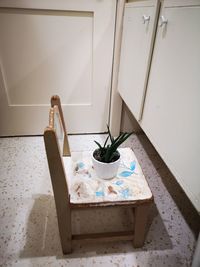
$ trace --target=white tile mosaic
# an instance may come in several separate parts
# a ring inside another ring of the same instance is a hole
[[[193,234],[166,188],[160,176],[160,168],[163,174],[167,173],[166,168],[144,135],[139,137],[134,134],[123,146],[130,146],[134,151],[152,190],[155,200],[155,205],[152,210],[150,227],[144,247],[140,249],[134,249],[131,242],[123,242],[91,245],[83,246],[76,244],[71,255],[62,256],[58,230],[55,207],[45,151],[42,137],[32,137],[0,138],[0,266],[68,266],[72,267],[83,266],[147,267],[154,266],[160,267],[169,266],[175,267],[184,266],[190,266],[195,243],[195,239]],[[127,229],[131,227],[132,218],[129,210],[111,209],[99,211],[77,212],[73,216],[73,232],[83,232],[103,230]],[[69,138],[71,149],[73,151],[91,150],[95,148],[94,140],[101,141],[105,140],[105,135],[76,135]],[[143,146],[141,140],[145,141],[145,150]]]

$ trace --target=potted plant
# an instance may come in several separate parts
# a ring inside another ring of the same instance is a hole
[[[99,178],[106,179],[110,179],[114,177],[117,173],[120,161],[120,154],[118,150],[117,151],[118,147],[133,133],[121,133],[116,139],[112,136],[108,125],[107,124],[108,134],[103,146],[99,143],[97,141],[93,141],[97,144],[98,148],[93,152],[93,158],[92,156],[93,164],[94,168]],[[110,140],[109,144],[107,144],[109,139],[111,139]]]

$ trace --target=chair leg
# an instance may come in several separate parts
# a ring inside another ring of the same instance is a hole
[[[63,243],[61,239],[62,249],[63,254],[70,254],[72,252],[72,248],[71,239],[67,239],[69,240],[65,240]]]
[[[61,243],[63,254],[68,254],[72,252],[72,240],[71,223],[71,214],[70,210],[69,210],[66,215],[61,218],[58,218],[59,229],[60,235]]]
[[[148,204],[143,204],[139,206],[134,209],[134,237],[133,244],[135,248],[138,248],[143,246],[144,245],[146,230],[148,215],[150,210],[151,204],[152,203],[146,203]]]

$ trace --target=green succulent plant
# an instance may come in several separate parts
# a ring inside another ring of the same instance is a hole
[[[107,124],[108,134],[103,146],[98,142],[97,141],[93,141],[97,144],[98,148],[94,151],[93,155],[95,159],[101,162],[109,163],[112,162],[116,161],[120,156],[119,151],[118,153],[117,148],[133,133],[121,133],[118,137],[114,138],[111,134],[110,130],[108,125]],[[109,139],[110,139],[110,144],[107,144]]]

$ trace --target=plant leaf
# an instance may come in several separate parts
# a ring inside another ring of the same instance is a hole
[[[96,141],[94,141],[98,146],[101,150],[102,148],[102,146]]]
[[[108,125],[107,124],[108,133],[112,144],[114,142],[114,138],[112,136]]]
[[[115,140],[113,143],[113,147],[115,144],[117,148],[119,146],[118,143],[121,142],[121,139],[122,141],[126,133],[121,133]]]
[[[121,133],[115,140],[114,138],[111,134],[108,124],[107,126],[108,132],[108,136],[105,141],[103,146],[102,146],[96,141],[94,141],[98,146],[100,150],[100,159],[98,159],[102,162],[106,162],[107,163],[111,162],[114,156],[113,155],[117,150],[117,148],[133,133]],[[111,141],[111,144],[105,145],[107,144],[109,137]]]
[[[115,145],[116,146],[116,150],[129,136],[133,133],[124,133]]]
[[[105,148],[107,142],[109,138],[109,136],[107,136],[107,137],[104,144],[103,148]]]
[[[121,138],[122,134],[121,134],[114,140],[113,144],[114,144]]]
[[[105,162],[108,163],[110,162],[110,158],[112,154],[112,149],[110,145],[108,145],[106,149],[105,158]]]

